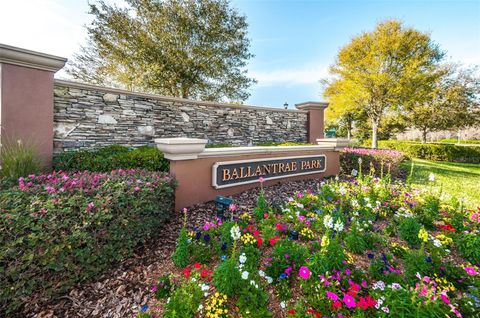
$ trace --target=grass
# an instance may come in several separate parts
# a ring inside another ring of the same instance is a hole
[[[480,207],[480,164],[473,164],[431,161],[420,159],[414,159],[403,164],[403,168],[410,172],[413,162],[413,171],[408,181],[413,185],[419,187],[431,186],[436,191],[442,191],[442,195],[447,199],[455,197],[459,200],[463,200],[465,204],[468,208],[473,208]],[[435,175],[435,180],[433,183],[429,181],[429,176],[431,172]]]

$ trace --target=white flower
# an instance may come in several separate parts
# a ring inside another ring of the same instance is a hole
[[[358,207],[359,205],[358,201],[354,199],[352,199],[351,202],[352,207]]]
[[[196,282],[197,281],[196,278],[192,278],[192,280],[191,278],[192,282]]]
[[[434,239],[433,242],[434,246],[439,247],[443,246],[442,245],[442,244],[438,239]]]
[[[248,280],[249,273],[247,271],[243,271],[241,275],[242,279],[246,280],[247,278]]]
[[[284,309],[286,308],[286,305],[284,301],[281,301],[280,304],[281,308]]]
[[[379,289],[383,291],[385,287],[385,283],[382,281],[378,281],[373,284],[373,288],[374,290]]]
[[[203,284],[201,285],[200,286],[202,291],[207,291],[211,288],[207,285],[205,284]]]
[[[351,174],[352,176],[356,177],[358,175],[358,171],[356,169],[352,169]]]
[[[258,289],[258,285],[254,280],[250,280],[250,285],[251,285]]]
[[[373,207],[371,203],[367,203],[366,206],[367,207],[371,209],[373,208]]]
[[[303,209],[304,207],[304,205],[300,203],[296,203],[296,206],[299,208]]]
[[[334,230],[338,232],[341,232],[344,228],[344,224],[339,220],[338,219],[334,226]]]
[[[258,272],[260,277],[263,277],[261,278],[265,277],[265,272],[263,270],[259,270],[259,272]]]
[[[401,285],[397,283],[393,283],[389,286],[393,289],[400,289],[401,287]]]
[[[170,298],[169,296],[166,302],[168,304],[170,302]]]
[[[247,258],[245,254],[246,253],[242,253],[239,258],[240,263],[243,264],[246,262]]]
[[[333,226],[333,218],[328,214],[324,216],[323,221],[324,224],[326,228],[332,228]]]
[[[238,225],[234,225],[231,229],[231,235],[232,239],[236,241],[237,240],[239,240],[241,236],[240,229]]]
[[[435,175],[432,173],[430,173],[428,177],[428,178],[430,182],[434,182],[435,180]]]
[[[198,312],[199,310],[201,312],[203,309],[204,308],[202,304],[200,304],[198,308]]]
[[[346,191],[345,186],[344,188],[343,186],[339,188],[339,192],[341,195],[345,195],[347,193],[347,189]]]
[[[272,277],[268,276],[265,277],[268,283],[268,284],[272,284],[273,280]]]

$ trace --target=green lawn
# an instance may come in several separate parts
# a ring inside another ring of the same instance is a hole
[[[445,198],[455,197],[460,200],[463,199],[467,207],[472,208],[480,207],[480,164],[470,164],[446,162],[438,162],[419,159],[413,159],[413,173],[410,180],[411,184],[418,187],[432,186],[432,182],[429,181],[429,174],[432,173],[436,176],[433,184],[434,190],[439,191],[441,190]],[[412,160],[403,164],[403,167],[410,172]]]

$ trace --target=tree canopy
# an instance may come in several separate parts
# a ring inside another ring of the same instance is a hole
[[[444,55],[436,43],[431,40],[430,35],[405,26],[398,20],[388,20],[378,24],[373,32],[365,32],[353,38],[347,45],[340,49],[335,62],[330,68],[331,78],[323,81],[326,85],[324,95],[329,100],[331,109],[337,108],[341,110],[336,114],[342,114],[346,112],[364,112],[369,120],[372,128],[372,147],[377,148],[377,136],[380,123],[386,114],[392,111],[404,109],[411,100],[428,93],[431,87],[430,83],[436,79],[438,66]]]
[[[112,6],[102,0],[90,5],[90,12],[94,17],[93,22],[88,26],[89,42],[74,59],[67,69],[68,73],[76,79],[97,84],[108,84],[129,89],[136,89],[171,96],[209,100],[227,100],[240,101],[249,98],[248,88],[256,81],[247,77],[245,68],[247,61],[253,56],[249,52],[250,41],[247,37],[247,24],[245,16],[240,15],[226,0],[126,0],[127,7]]]

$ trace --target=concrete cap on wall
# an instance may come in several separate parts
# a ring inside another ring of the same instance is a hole
[[[295,107],[300,110],[322,110],[328,107],[329,104],[326,102],[316,102],[308,101],[310,102],[306,102],[295,104]]]
[[[20,48],[3,44],[0,43],[0,63],[11,64],[31,68],[54,72],[56,72],[62,68],[63,68],[67,60],[66,58],[56,56]]]
[[[349,143],[349,141],[348,139],[336,138],[318,138],[320,139],[316,139],[318,145],[329,145],[333,146],[335,150],[340,150],[346,147],[348,147]]]
[[[158,138],[154,140],[158,149],[163,152],[165,158],[171,160],[186,160],[197,159],[199,154],[204,150],[208,140],[204,139],[181,137],[177,138]]]

